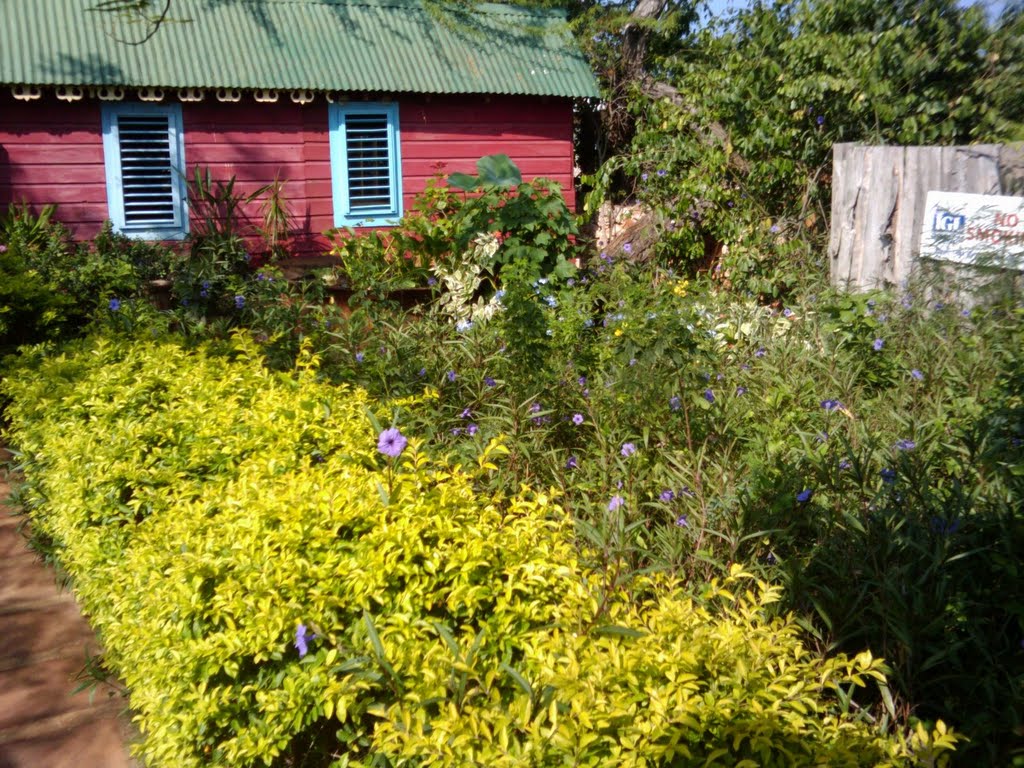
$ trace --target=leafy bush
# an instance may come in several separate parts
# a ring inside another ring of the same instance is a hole
[[[51,539],[106,647],[107,662],[127,683],[144,738],[141,750],[153,766],[247,765],[564,765],[754,764],[758,765],[941,765],[956,736],[920,728],[905,741],[872,727],[849,702],[852,688],[884,680],[882,664],[867,653],[823,661],[805,647],[793,618],[771,615],[779,591],[736,567],[691,598],[670,578],[650,577],[627,584],[580,564],[570,522],[550,493],[525,487],[482,495],[476,490],[509,459],[500,439],[488,442],[470,464],[431,459],[411,431],[408,446],[376,444],[379,429],[364,392],[318,382],[315,358],[305,357],[294,374],[268,374],[251,344],[239,335],[230,360],[165,344],[89,340],[70,354],[50,357],[38,350],[27,372],[5,382],[33,523]]]

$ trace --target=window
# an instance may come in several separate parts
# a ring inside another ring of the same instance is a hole
[[[402,214],[398,104],[347,103],[331,105],[329,114],[331,163],[332,167],[334,220],[336,226],[390,225],[396,223]]]
[[[103,106],[102,122],[109,216],[116,232],[138,239],[182,239],[188,231],[187,199],[185,186],[182,120],[180,105],[118,103]]]

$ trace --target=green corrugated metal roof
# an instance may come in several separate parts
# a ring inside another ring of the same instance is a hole
[[[561,14],[485,4],[464,16],[430,14],[418,0],[174,0],[170,20],[146,42],[135,46],[120,41],[143,38],[148,30],[145,24],[128,22],[117,14],[89,11],[97,0],[0,0],[0,84],[265,89],[287,90],[519,94],[595,98],[599,93],[591,70],[572,41]]]

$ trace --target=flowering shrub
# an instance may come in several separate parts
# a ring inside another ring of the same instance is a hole
[[[381,429],[364,392],[319,381],[316,358],[306,355],[292,374],[267,373],[251,343],[238,336],[230,359],[167,344],[90,341],[65,356],[34,355],[32,371],[6,381],[12,437],[21,452],[33,525],[51,540],[105,646],[107,665],[126,682],[143,736],[140,750],[151,766],[353,765],[666,765],[720,761],[780,766],[941,764],[957,739],[942,726],[903,738],[884,735],[849,705],[850,689],[884,682],[883,665],[868,653],[824,661],[807,649],[794,619],[772,613],[780,591],[736,566],[691,597],[671,577],[646,577],[633,585],[646,598],[638,603],[622,584],[580,562],[571,522],[550,492],[528,487],[482,495],[477,489],[510,458],[501,441],[488,441],[472,464],[460,466],[428,457],[413,425]],[[645,454],[638,444],[628,462]]]

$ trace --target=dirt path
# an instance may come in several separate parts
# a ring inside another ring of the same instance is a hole
[[[119,717],[125,702],[111,692],[98,689],[91,703],[88,692],[71,694],[76,685],[72,678],[84,667],[86,651],[96,651],[96,639],[69,592],[58,590],[52,573],[29,548],[18,528],[23,518],[13,516],[3,504],[9,491],[4,472],[0,468],[0,768],[137,768],[138,764],[129,758],[123,735],[129,731]]]

